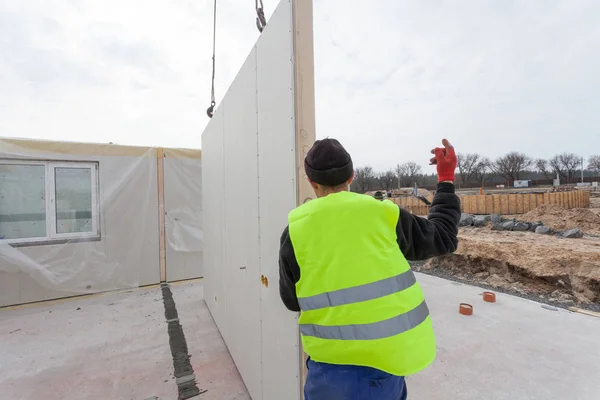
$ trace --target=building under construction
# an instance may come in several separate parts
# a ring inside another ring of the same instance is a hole
[[[0,391],[6,400],[61,399],[208,399],[302,400],[306,357],[301,345],[297,316],[282,305],[278,288],[278,253],[280,236],[291,210],[315,197],[303,169],[303,160],[315,139],[315,128],[312,0],[282,0],[262,31],[222,102],[211,111],[212,118],[202,135],[202,151],[11,140],[0,140]],[[437,338],[437,358],[433,365],[419,374],[407,377],[410,399],[461,399],[596,400],[600,392],[600,318],[497,291],[491,300],[483,288],[417,272],[417,280],[425,292]]]

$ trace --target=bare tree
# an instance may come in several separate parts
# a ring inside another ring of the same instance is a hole
[[[572,181],[574,177],[578,167],[580,166],[581,159],[582,158],[573,153],[564,153],[555,155],[549,162],[555,174],[556,173],[559,173],[562,177],[566,178],[568,182]]]
[[[525,154],[517,152],[511,152],[503,156],[498,158],[493,162],[492,167],[493,172],[501,176],[510,181],[519,180],[522,173],[532,165],[533,160]]]
[[[550,179],[554,176],[553,175],[550,168],[549,169],[549,164],[547,160],[543,159],[537,159],[535,162],[535,167],[539,173],[543,175],[546,179]]]
[[[418,184],[419,179],[421,176],[421,166],[414,162],[411,161],[397,166],[397,176],[401,186],[404,187],[409,187],[416,183]]]
[[[355,171],[352,190],[358,192],[363,193],[369,191],[371,188],[371,186],[376,179],[376,176],[371,166],[361,167],[357,168],[356,167]]]
[[[494,176],[493,172],[491,168],[491,162],[488,157],[483,157],[480,161],[473,175],[473,179],[478,183],[480,183],[482,186],[484,182],[486,182],[492,179]]]
[[[380,188],[386,190],[384,191],[388,191],[394,187],[396,182],[397,182],[396,177],[396,173],[392,170],[390,170],[384,173],[380,173],[377,178]]]
[[[600,174],[600,155],[591,155],[588,161],[588,170],[598,173],[596,174]]]
[[[481,155],[474,153],[469,153],[465,154],[459,153],[457,156],[457,165],[461,178],[462,184],[470,183],[475,180],[479,181],[480,176],[484,175],[489,165],[489,160]]]
[[[558,156],[555,156],[549,160],[549,164],[552,170],[553,174],[557,174],[562,177],[567,177],[564,174],[562,170],[561,164]]]

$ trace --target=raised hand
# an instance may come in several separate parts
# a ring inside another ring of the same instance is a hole
[[[436,165],[438,177],[438,182],[453,181],[455,180],[455,171],[457,164],[457,159],[454,148],[447,139],[442,139],[443,148],[437,147],[430,152],[435,155],[430,161],[430,165]]]

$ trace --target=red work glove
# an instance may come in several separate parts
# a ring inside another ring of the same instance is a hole
[[[438,176],[438,182],[455,181],[455,171],[457,164],[457,158],[453,147],[446,138],[441,141],[445,148],[435,148],[430,152],[436,156],[430,159],[430,165],[436,165]]]

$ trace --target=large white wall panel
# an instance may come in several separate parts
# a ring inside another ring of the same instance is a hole
[[[261,297],[262,331],[262,365],[263,385],[269,389],[264,392],[263,400],[297,399],[300,387],[299,368],[299,341],[297,315],[286,309],[280,299],[278,288],[278,255],[280,236],[287,223],[287,215],[296,205],[295,140],[294,93],[293,36],[289,34],[292,24],[292,8],[288,6],[278,8],[269,23],[268,29],[257,44],[258,124],[260,239],[261,274],[268,278],[269,287],[262,286]],[[291,388],[297,388],[292,393]]]
[[[205,249],[203,253],[204,275],[204,298],[211,311],[212,316],[225,339],[225,320],[226,298],[224,290],[225,286],[224,275],[222,267],[223,263],[224,237],[224,167],[223,162],[224,108],[222,104],[216,111],[210,123],[202,134],[202,147],[207,151],[203,151],[202,162],[202,179],[203,189],[202,193],[203,215],[203,220],[205,228],[205,233],[204,237]]]
[[[294,62],[292,18],[292,0],[283,0],[277,8],[206,129],[202,136],[203,167],[203,188],[205,299],[250,393],[254,400],[292,400],[300,398],[300,356],[297,315],[286,310],[280,300],[278,286],[278,253],[280,236],[287,223],[287,215],[296,205],[296,126],[294,106]],[[261,282],[262,276],[267,277],[268,285]]]
[[[223,199],[225,210],[225,238],[224,261],[222,267],[225,276],[227,304],[226,315],[226,336],[230,350],[240,373],[245,377],[246,386],[253,398],[260,399],[261,390],[261,372],[259,367],[261,346],[260,293],[260,284],[258,209],[258,183],[256,89],[256,51],[253,49],[228,92],[223,104],[225,110],[224,133],[224,176],[225,194]]]

